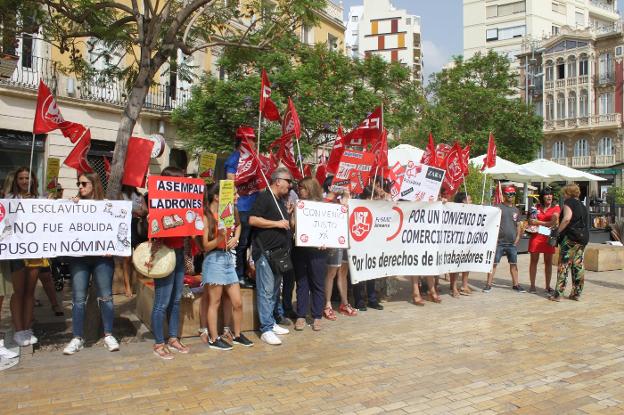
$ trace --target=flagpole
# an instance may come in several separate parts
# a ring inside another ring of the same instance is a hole
[[[32,171],[33,158],[34,154],[35,138],[35,134],[33,131],[32,138],[31,148],[30,157],[29,168],[28,187],[28,191],[29,195],[31,191],[31,179],[33,174]]]
[[[376,166],[373,181],[371,187],[371,195],[370,200],[374,200],[373,199],[375,188],[376,179],[378,170],[378,166]]]
[[[297,146],[299,163],[300,165],[300,170],[303,177],[304,175],[303,162],[301,152],[299,143],[299,139],[295,138]]]
[[[484,205],[485,188],[486,184],[486,179],[487,173],[484,173],[483,187],[482,194],[482,199],[481,204]]]

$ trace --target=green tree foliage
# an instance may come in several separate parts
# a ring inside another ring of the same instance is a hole
[[[176,111],[173,116],[180,135],[191,147],[218,150],[231,149],[231,140],[237,127],[243,123],[257,128],[260,87],[260,69],[266,68],[272,85],[272,97],[283,115],[287,104],[288,97],[292,97],[302,124],[302,151],[334,140],[338,124],[342,124],[347,131],[358,123],[379,104],[384,103],[384,124],[390,130],[404,128],[416,118],[423,105],[424,99],[420,88],[411,80],[408,69],[398,64],[388,64],[378,57],[373,57],[362,60],[353,60],[341,53],[329,50],[326,45],[320,44],[313,47],[300,44],[293,38],[279,45],[279,50],[249,53],[233,48],[227,49],[220,63],[228,75],[227,81],[221,81],[207,74],[192,92],[192,98],[186,107]],[[281,131],[279,124],[274,122],[264,122],[261,141],[266,144],[279,136]]]
[[[532,160],[542,140],[542,118],[534,114],[533,110],[517,97],[516,77],[510,69],[510,64],[507,58],[494,52],[485,55],[477,54],[465,62],[462,57],[455,57],[454,67],[434,74],[427,88],[429,102],[421,119],[412,130],[403,135],[403,141],[412,142],[421,147],[425,146],[430,131],[437,142],[452,142],[456,140],[463,144],[471,144],[471,156],[483,155],[487,149],[489,133],[493,133],[496,141],[498,155],[513,162],[522,163]]]
[[[465,187],[462,184],[460,191],[464,191],[466,188],[468,194],[471,196],[473,204],[485,204],[489,203],[491,199],[490,190],[493,184],[493,181],[490,176],[486,176],[485,187],[485,193],[483,199],[484,175],[480,170],[480,169],[469,164],[469,172],[465,179]]]

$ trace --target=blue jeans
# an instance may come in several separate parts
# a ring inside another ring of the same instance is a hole
[[[156,344],[160,344],[164,343],[164,325],[165,317],[168,316],[168,329],[169,337],[179,337],[180,303],[182,293],[184,274],[184,251],[181,247],[180,249],[175,249],[176,263],[174,270],[170,275],[164,278],[154,279],[154,284],[155,294],[151,318],[152,330]]]
[[[281,278],[279,274],[275,275],[272,270],[265,255],[263,253],[255,263],[256,267],[256,287],[257,305],[261,333],[271,331],[276,322],[274,316],[274,311],[279,294]]]
[[[111,334],[112,330],[114,315],[112,292],[112,284],[114,269],[113,257],[87,256],[83,257],[71,258],[69,262],[69,266],[72,282],[72,329],[74,337],[83,337],[87,295],[90,277],[92,276],[96,287],[98,303],[100,310],[105,334]]]

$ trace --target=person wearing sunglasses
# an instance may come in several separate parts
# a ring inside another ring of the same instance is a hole
[[[70,257],[69,266],[72,284],[72,328],[73,338],[62,351],[66,355],[72,355],[83,349],[84,345],[83,337],[89,282],[92,276],[97,292],[97,300],[100,311],[104,329],[104,345],[111,352],[119,350],[119,345],[112,333],[114,314],[112,291],[112,285],[114,269],[114,262],[112,256],[85,256],[81,257]],[[76,184],[78,188],[78,195],[71,199],[76,203],[80,203],[81,200],[104,200],[104,191],[97,173],[81,173]]]
[[[517,246],[521,236],[520,211],[514,205],[516,194],[516,188],[512,185],[503,188],[503,203],[497,206],[501,211],[501,218],[498,239],[492,272],[488,274],[486,286],[484,287],[483,292],[490,292],[497,266],[503,256],[506,256],[510,267],[510,271],[512,279],[512,289],[517,292],[521,293],[526,292],[519,283],[517,263]]]
[[[259,194],[250,212],[249,223],[252,227],[252,255],[256,268],[256,287],[257,305],[262,341],[270,345],[278,345],[283,342],[275,335],[283,335],[288,334],[289,330],[277,324],[274,313],[279,294],[282,276],[279,269],[272,265],[272,259],[291,249],[292,234],[290,230],[290,221],[291,211],[283,198],[289,194],[293,181],[292,176],[288,169],[281,167],[272,172],[269,188]]]
[[[549,295],[554,293],[551,285],[553,258],[555,251],[555,247],[549,244],[549,236],[543,233],[535,232],[530,237],[528,250],[530,254],[529,276],[530,280],[530,285],[529,292],[536,293],[536,276],[540,253],[543,254],[544,260],[545,290]],[[553,228],[559,224],[560,208],[554,199],[553,191],[550,187],[546,187],[540,191],[540,204],[535,205],[535,214],[530,218],[529,225],[545,228]]]

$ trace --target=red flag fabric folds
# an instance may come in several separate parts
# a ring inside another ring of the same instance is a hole
[[[103,156],[103,162],[106,176],[107,180],[110,178],[111,170],[111,166],[107,156]]]
[[[326,165],[326,173],[334,175],[337,173],[340,160],[345,149],[343,131],[342,126],[338,126],[337,136],[330,154],[329,159]]]
[[[384,129],[382,117],[382,107],[377,107],[374,111],[361,122],[360,125],[348,133],[344,138],[344,142],[345,146],[363,147],[370,145],[374,145],[376,141],[380,140]]]
[[[289,96],[288,103],[288,108],[282,122],[282,138],[287,136],[291,137],[294,135],[296,139],[299,139],[301,135],[301,128],[300,121],[295,107],[290,97]]]
[[[91,135],[90,130],[87,129],[80,140],[66,158],[63,163],[68,166],[77,170],[78,174],[94,172],[93,171],[87,160],[87,155],[90,148],[91,140]]]
[[[470,145],[467,145],[463,150],[462,148],[461,157],[461,161],[463,174],[464,176],[468,176],[469,172],[469,166],[468,168],[470,156]]]
[[[153,141],[147,139],[136,137],[130,137],[128,144],[127,153],[124,165],[124,173],[121,184],[138,187],[145,187],[146,177],[148,171],[152,150],[154,145]]]
[[[372,147],[372,151],[375,155],[375,164],[373,170],[377,169],[379,170],[388,168],[388,150],[387,135],[387,131],[385,128],[380,140],[377,140]]]
[[[66,121],[65,120],[60,127],[62,133],[66,138],[70,140],[70,142],[75,144],[85,133],[87,129],[84,125],[77,123]]]
[[[438,163],[436,155],[436,150],[434,140],[431,132],[429,135],[429,141],[424,153],[421,159],[421,164],[429,165],[430,166],[437,167]]]
[[[255,178],[258,173],[258,169],[259,165],[255,155],[255,151],[253,143],[247,139],[243,139],[239,150],[240,154],[235,180],[236,187],[245,183],[246,183]]]
[[[482,166],[481,171],[485,170],[486,168],[490,168],[495,167],[496,163],[496,156],[497,152],[493,134],[490,132],[489,136],[488,147],[486,156],[483,161],[483,165]]]
[[[316,169],[316,172],[315,177],[318,182],[322,186],[326,178],[327,174],[326,165],[324,164],[319,164]]]
[[[62,115],[54,97],[49,89],[42,80],[40,80],[38,92],[36,110],[33,127],[33,134],[44,134],[59,128],[65,121]]]
[[[262,115],[267,119],[273,121],[279,121],[281,117],[280,117],[278,109],[276,105],[271,98],[271,85],[266,72],[263,68],[262,70],[261,81],[261,88],[259,109]]]

